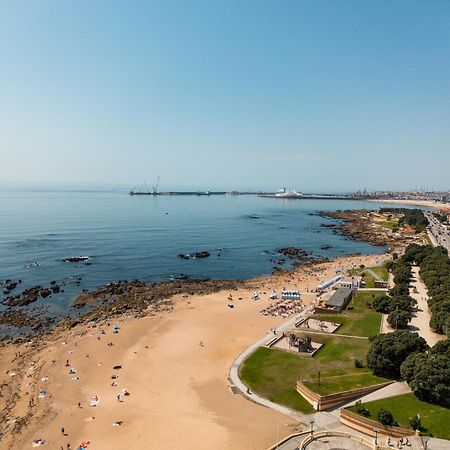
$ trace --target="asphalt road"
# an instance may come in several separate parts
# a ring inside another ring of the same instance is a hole
[[[427,212],[425,214],[429,221],[429,225],[428,229],[433,236],[435,241],[438,245],[443,246],[450,254],[450,230],[444,225],[435,218],[432,214]]]

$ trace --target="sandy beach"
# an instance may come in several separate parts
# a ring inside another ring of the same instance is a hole
[[[232,392],[227,377],[234,358],[256,340],[286,319],[261,315],[260,311],[270,304],[269,295],[272,289],[301,289],[304,305],[310,304],[317,297],[312,292],[320,282],[348,269],[364,264],[370,266],[387,259],[386,255],[350,257],[250,281],[245,288],[234,292],[223,291],[209,295],[175,296],[173,309],[153,317],[136,318],[126,317],[101,324],[79,325],[64,333],[54,333],[46,341],[35,339],[27,345],[8,345],[0,350],[2,395],[0,399],[0,408],[6,412],[0,449],[27,449],[33,447],[33,440],[42,439],[41,449],[76,449],[84,441],[90,450],[153,449],[265,449],[283,437],[304,426],[282,415],[253,403]],[[254,290],[260,293],[260,299],[255,301],[250,298]]]
[[[415,200],[411,200],[383,199],[381,200],[367,200],[373,202],[378,202],[396,204],[400,204],[414,206],[422,206],[431,208],[439,210],[450,210],[450,205],[448,204],[437,202],[427,201]]]

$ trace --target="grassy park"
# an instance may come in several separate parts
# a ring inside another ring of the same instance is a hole
[[[333,314],[325,314],[315,315],[314,317],[322,320],[336,322],[342,324],[335,333],[355,336],[360,336],[367,337],[374,336],[379,333],[382,318],[382,314],[368,307],[375,296],[384,295],[378,291],[365,291],[359,293],[352,299],[344,312],[339,315]]]
[[[365,367],[355,368],[355,360],[361,360],[365,366],[365,359],[370,343],[368,339],[335,336],[327,334],[315,334],[312,340],[323,344],[322,348],[312,357],[303,356],[276,349],[260,348],[245,361],[240,372],[241,379],[255,392],[272,401],[303,412],[310,412],[313,408],[296,392],[296,383],[298,379],[308,380],[307,385],[313,390],[317,391],[316,379],[321,373],[320,394],[325,395],[330,393],[341,392],[354,388],[368,386],[385,382],[385,378],[374,376],[370,370]],[[335,333],[366,338],[375,335],[379,332],[381,320],[381,314],[368,307],[374,295],[382,295],[378,292],[359,292],[352,300],[345,311],[341,315],[331,314],[316,315],[313,317],[343,324]]]
[[[320,385],[316,374],[314,374],[315,380],[304,381],[304,383],[307,387],[321,395],[326,395],[364,387],[384,383],[387,381],[385,378],[374,375],[370,372],[362,372],[358,373],[350,373],[345,375],[326,377],[320,377]]]
[[[425,434],[444,439],[450,439],[450,409],[446,408],[419,400],[413,393],[407,394],[366,403],[364,405],[370,412],[370,418],[376,420],[378,411],[383,408],[391,411],[396,421],[403,427],[410,428],[410,418],[420,415],[422,427],[422,434]],[[357,407],[350,407],[350,411],[357,413]]]
[[[387,281],[388,281],[388,271],[385,264],[382,264],[382,265],[371,267],[370,269],[378,275],[382,280]]]

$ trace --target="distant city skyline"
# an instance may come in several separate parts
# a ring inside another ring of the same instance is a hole
[[[77,2],[43,0],[39,2],[4,1],[0,5],[0,185],[54,186],[59,185],[136,187],[145,182],[150,186],[161,176],[161,189],[273,190],[283,186],[305,192],[349,192],[363,189],[374,190],[449,189],[450,137],[450,2],[356,2],[193,1]]]

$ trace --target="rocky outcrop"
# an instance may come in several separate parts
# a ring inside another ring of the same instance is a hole
[[[13,296],[8,296],[1,302],[5,305],[11,307],[23,307],[35,302],[40,298],[45,298],[49,297],[53,294],[58,293],[62,291],[59,285],[55,281],[51,283],[50,287],[45,287],[37,286],[30,288],[26,289],[20,294]]]
[[[6,296],[7,295],[17,287],[22,281],[20,279],[16,281],[10,280],[12,279],[8,279],[1,283],[1,284],[3,287],[3,292]]]
[[[187,279],[161,283],[146,284],[138,280],[128,281],[123,281],[112,283],[91,292],[81,294],[71,305],[75,308],[82,308],[90,305],[93,309],[81,316],[79,320],[88,320],[108,318],[132,312],[138,315],[144,315],[153,314],[159,311],[172,309],[171,296],[183,294],[192,295],[196,294],[205,295],[225,289],[235,290],[239,282],[233,281],[224,281]]]
[[[0,313],[0,325],[3,325],[16,328],[23,328],[28,327],[33,331],[37,331],[43,328],[47,327],[54,322],[54,319],[49,317],[43,316],[39,314],[33,313],[33,314],[24,312],[24,311],[8,308],[8,309]]]
[[[210,256],[210,253],[206,251],[199,251],[201,252],[197,252],[186,254],[178,254],[178,257],[182,259],[187,259],[206,258]]]
[[[363,242],[367,242],[373,245],[380,246],[391,246],[398,245],[399,241],[390,236],[385,230],[379,227],[374,227],[368,217],[369,210],[346,210],[344,211],[339,210],[335,211],[320,212],[322,217],[330,218],[339,220],[339,223],[326,224],[322,224],[321,227],[332,228],[336,233],[340,233],[348,237],[353,240]]]
[[[276,249],[278,253],[289,257],[298,259],[299,258],[307,258],[310,254],[304,250],[301,249],[296,247],[285,247],[283,248]]]

